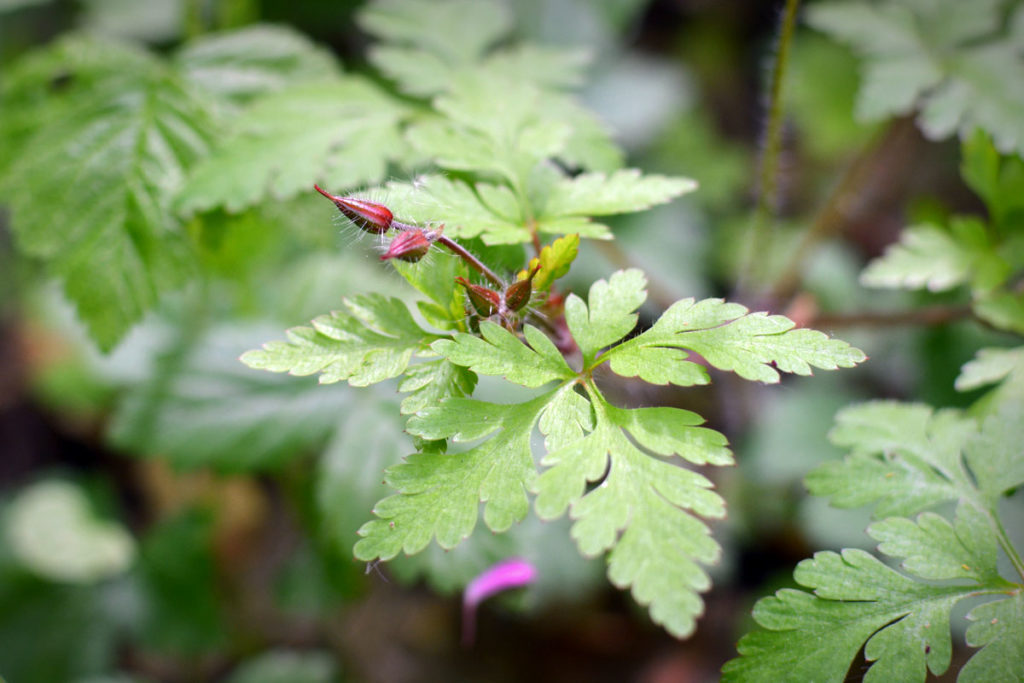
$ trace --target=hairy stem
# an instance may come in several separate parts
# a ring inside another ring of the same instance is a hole
[[[481,274],[493,284],[501,288],[505,287],[505,282],[487,266],[467,250],[444,235],[440,235],[436,240],[437,243],[442,245],[464,260],[469,266]]]
[[[758,194],[747,261],[748,267],[743,269],[739,289],[746,289],[750,284],[744,280],[751,279],[753,285],[757,287],[757,277],[762,269],[757,265],[763,262],[761,255],[765,252],[777,197],[778,181],[778,164],[781,147],[783,117],[782,90],[787,67],[790,47],[793,37],[799,0],[786,0],[771,77],[768,106],[768,119],[764,136],[764,143],[758,175]]]

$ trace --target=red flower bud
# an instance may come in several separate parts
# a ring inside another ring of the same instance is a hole
[[[534,277],[540,269],[539,263],[529,274],[525,279],[519,280],[509,285],[504,294],[504,299],[506,307],[512,311],[519,311],[528,304],[532,294],[532,282]]]
[[[480,316],[487,317],[495,315],[501,309],[501,299],[498,293],[480,285],[473,284],[461,277],[456,277],[454,281],[466,289],[470,301],[476,311]]]
[[[358,227],[365,231],[376,234],[384,233],[391,227],[393,219],[393,213],[384,205],[364,199],[353,197],[341,197],[332,195],[322,189],[317,185],[313,187],[321,194],[332,201],[341,213],[354,223]]]
[[[429,251],[432,241],[424,230],[416,228],[402,231],[392,240],[386,253],[381,256],[381,261],[393,258],[412,263],[418,262]]]

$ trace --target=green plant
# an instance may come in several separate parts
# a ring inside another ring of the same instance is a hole
[[[113,476],[133,496],[147,485],[145,511],[131,524],[114,523],[114,496],[86,475],[63,473],[0,499],[0,673],[14,680],[68,680],[112,670],[122,641],[135,663],[169,662],[170,679],[244,679],[333,680],[334,608],[366,586],[359,573],[383,560],[399,580],[424,578],[441,592],[459,590],[498,559],[518,555],[535,595],[562,596],[591,585],[601,570],[674,637],[692,635],[723,551],[788,505],[791,492],[772,500],[741,461],[736,485],[717,468],[733,463],[755,414],[799,394],[798,405],[838,405],[852,396],[926,394],[922,389],[856,372],[857,390],[814,377],[812,395],[784,376],[856,366],[867,358],[858,348],[815,329],[912,322],[975,322],[956,342],[976,353],[954,382],[962,396],[863,402],[842,409],[830,439],[849,456],[817,467],[804,479],[812,494],[843,508],[874,506],[869,535],[898,568],[859,548],[820,552],[796,567],[796,584],[756,603],[753,629],[725,669],[726,680],[841,680],[861,666],[866,680],[921,680],[959,666],[961,681],[1024,679],[1024,567],[1014,538],[1022,471],[1024,204],[1024,84],[1020,65],[1024,10],[1016,0],[849,0],[807,6],[806,23],[851,48],[859,60],[822,36],[802,44],[799,1],[783,4],[760,166],[719,134],[708,111],[682,113],[656,138],[653,175],[625,167],[626,153],[576,94],[588,75],[585,51],[521,41],[513,4],[492,0],[375,0],[353,19],[371,40],[367,64],[345,64],[297,30],[248,22],[259,2],[189,3],[188,39],[165,50],[73,32],[4,66],[0,89],[0,198],[18,256],[0,275],[12,282],[34,399],[117,451],[146,456],[130,474]],[[862,286],[914,291],[911,311],[856,313],[855,251],[844,243],[838,263],[813,247],[852,225],[874,174],[887,183],[885,152],[916,124],[930,141],[961,136],[962,179],[985,205],[987,219],[961,199],[956,214],[919,202],[899,240],[860,273]],[[813,220],[783,174],[794,136],[815,164],[854,159]],[[247,521],[264,515],[291,526],[291,555],[246,574]],[[890,368],[906,360],[890,327],[879,336],[849,337]],[[788,454],[826,429],[808,413],[776,428]],[[102,358],[76,339],[44,281],[55,281]],[[901,116],[875,136],[849,119],[853,65],[862,67],[856,112],[868,122]],[[50,642],[28,643],[58,608],[68,615]],[[734,297],[788,314],[770,315],[712,296],[736,283]],[[681,42],[718,50],[728,37],[714,29]],[[794,100],[786,100],[787,75],[803,59],[804,77]],[[273,651],[312,631],[310,653]],[[757,168],[755,219],[740,194]],[[717,251],[688,241],[703,220]],[[825,286],[808,265],[812,255],[830,271]],[[214,4],[221,32],[201,31]],[[727,510],[741,521],[711,527]],[[320,192],[339,209],[334,225]],[[929,368],[959,366],[940,355]],[[827,142],[798,137],[828,130]]]

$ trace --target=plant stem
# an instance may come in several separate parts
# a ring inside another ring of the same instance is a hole
[[[993,509],[990,514],[994,524],[999,543],[1020,576],[1024,580],[1024,561],[1017,552],[1010,540],[1008,535],[998,516]]]
[[[816,216],[812,225],[803,235],[771,289],[771,298],[778,303],[792,296],[800,286],[804,264],[814,246],[830,235],[839,231],[848,218],[853,200],[861,194],[865,185],[875,178],[875,170],[885,153],[893,149],[914,125],[911,119],[905,117],[891,122],[881,134],[874,136],[850,164]]]
[[[756,288],[768,239],[777,197],[778,175],[778,163],[781,147],[783,116],[782,89],[788,63],[789,51],[794,32],[799,0],[786,0],[784,12],[778,39],[776,55],[772,70],[768,107],[768,118],[764,139],[764,146],[758,176],[758,194],[747,261],[748,267],[744,269],[738,289],[743,290],[747,288],[748,283],[743,281],[749,278]]]
[[[444,246],[461,258],[472,268],[481,274],[493,284],[503,289],[505,285],[504,281],[489,268],[467,250],[444,235],[440,235],[435,241]]]

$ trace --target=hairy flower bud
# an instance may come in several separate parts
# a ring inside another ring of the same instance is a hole
[[[333,195],[325,191],[317,185],[313,186],[321,194],[332,201],[341,213],[354,223],[359,228],[370,233],[379,234],[386,232],[392,225],[393,213],[384,205],[364,199],[353,197],[341,197]]]
[[[412,263],[418,262],[429,250],[433,241],[423,229],[416,228],[402,231],[392,240],[386,253],[381,256],[381,260],[387,260],[393,258]]]
[[[500,311],[502,302],[498,293],[480,285],[473,284],[461,277],[456,277],[455,282],[466,289],[470,301],[473,307],[480,316],[485,317],[489,317],[494,315]]]
[[[525,279],[519,280],[509,285],[504,294],[504,299],[507,309],[514,311],[518,311],[522,309],[529,303],[532,293],[532,282],[534,277],[540,269],[539,263],[529,274]]]

